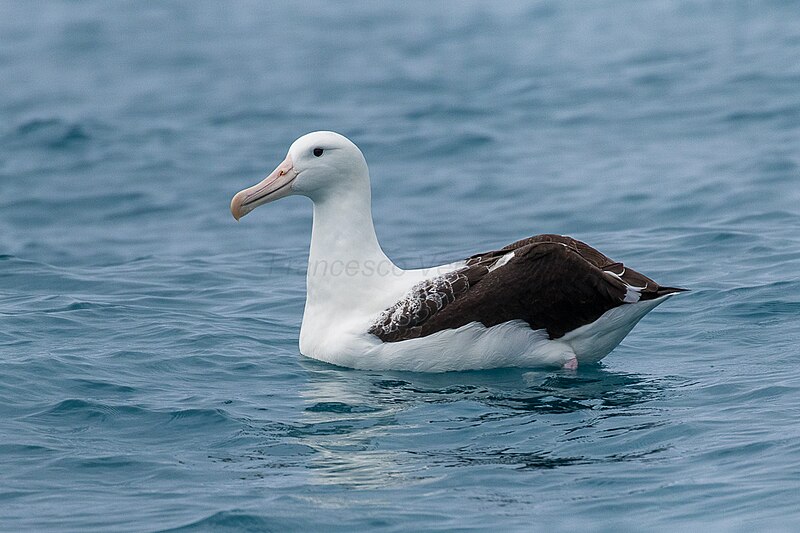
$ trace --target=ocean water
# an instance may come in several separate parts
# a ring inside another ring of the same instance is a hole
[[[687,530],[723,531],[792,530],[800,523],[800,7],[797,1],[439,2],[356,3],[271,1],[267,2],[1,2],[0,25],[0,529],[7,531],[422,531]],[[387,253],[405,268],[441,264],[536,233],[553,232],[578,237],[662,282],[692,289],[653,311],[602,364],[573,371],[516,369],[434,375],[347,370],[305,359],[297,350],[311,214],[309,201],[291,197],[261,208],[237,224],[228,211],[229,198],[273,169],[296,137],[319,128],[343,132],[361,147],[371,167],[376,228]]]

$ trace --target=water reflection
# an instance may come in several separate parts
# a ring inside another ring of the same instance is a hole
[[[659,424],[655,410],[644,405],[667,388],[663,380],[636,374],[613,372],[601,366],[585,368],[576,373],[558,371],[502,370],[440,374],[384,373],[345,370],[310,361],[302,361],[309,378],[299,393],[302,411],[298,421],[279,438],[303,447],[304,455],[298,458],[314,484],[333,484],[364,488],[405,485],[449,476],[452,467],[479,467],[483,465],[500,465],[522,470],[545,469],[604,461],[617,461],[657,454],[662,448],[627,450],[630,455],[620,454],[617,448],[606,454],[596,454],[588,444],[601,442],[604,437],[624,438],[626,433],[651,430]],[[605,421],[617,417],[621,422],[610,425]],[[655,420],[639,420],[644,415]]]
[[[599,366],[589,367],[578,372],[508,369],[474,372],[461,372],[437,374],[391,373],[373,373],[343,370],[319,369],[316,363],[310,362],[308,388],[302,392],[303,398],[309,401],[340,403],[339,408],[364,409],[366,405],[371,409],[383,410],[403,403],[451,403],[469,399],[494,407],[501,407],[513,410],[546,413],[567,413],[588,409],[634,406],[655,396],[664,389],[664,384],[653,378],[637,374],[613,372]]]

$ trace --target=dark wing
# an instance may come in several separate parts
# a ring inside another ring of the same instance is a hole
[[[582,242],[560,235],[541,235],[514,243],[500,250],[472,256],[463,268],[418,284],[404,298],[382,313],[368,331],[387,343],[426,336],[445,329],[454,329],[472,322],[479,322],[489,327],[513,320],[524,320],[534,329],[545,329],[551,338],[558,338],[576,328],[594,321],[610,309],[628,302],[656,298],[682,289],[661,287],[651,279],[612,260]]]
[[[472,256],[468,261],[485,261],[489,256],[500,255],[534,244],[549,243],[559,243],[571,249],[592,265],[605,272],[609,272],[618,276],[628,285],[632,287],[641,288],[641,299],[644,300],[656,298],[674,292],[680,292],[684,289],[669,287],[662,287],[652,279],[611,259],[587,244],[567,236],[552,234],[544,234],[517,241],[508,245],[500,250]]]

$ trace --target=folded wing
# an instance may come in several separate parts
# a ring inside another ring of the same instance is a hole
[[[423,281],[415,286],[400,300],[377,317],[369,331],[385,342],[394,342],[426,336],[445,329],[454,329],[472,322],[478,322],[489,327],[513,320],[523,320],[533,329],[544,329],[553,340],[583,325],[593,322],[608,310],[618,306],[663,296],[683,289],[660,286],[653,280],[612,260],[593,248],[572,238],[558,235],[540,235],[512,243],[502,249],[472,256],[461,269]]]

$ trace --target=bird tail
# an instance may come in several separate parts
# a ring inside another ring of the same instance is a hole
[[[674,287],[669,287],[659,286],[658,290],[653,293],[653,298],[659,298],[668,295],[683,292],[688,292],[689,289]]]

